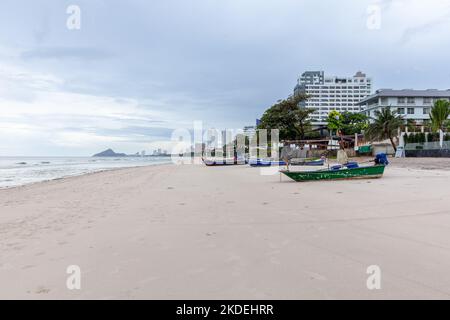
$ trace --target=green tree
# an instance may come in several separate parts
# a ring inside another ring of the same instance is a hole
[[[391,107],[381,108],[381,111],[377,110],[375,112],[375,118],[373,118],[373,123],[369,124],[365,134],[368,139],[373,141],[376,140],[380,141],[381,140],[389,139],[395,151],[397,150],[396,146],[393,139],[397,134],[398,129],[404,124],[404,119],[394,111],[391,111]]]
[[[342,114],[335,110],[333,110],[329,112],[326,122],[327,120],[327,127],[329,130],[331,135],[333,135],[333,131],[337,131],[336,132],[342,128]]]
[[[406,122],[405,128],[408,128],[408,131],[411,132],[416,132],[417,128],[417,122],[415,120],[411,119],[407,119]]]
[[[279,135],[280,139],[287,140],[304,139],[305,135],[311,130],[311,123],[309,117],[316,110],[308,108],[300,108],[299,103],[306,100],[309,97],[305,95],[297,95],[299,96],[291,97],[279,101],[264,112],[263,116],[261,118],[261,122],[258,127],[258,129],[279,129]]]
[[[368,127],[368,118],[365,114],[357,113],[346,112],[340,113],[334,110],[329,113],[327,120],[327,126],[331,133],[333,131],[341,130],[344,135],[352,135],[356,133],[360,133]]]
[[[430,112],[430,117],[432,128],[433,130],[437,131],[442,130],[443,132],[445,128],[448,123],[448,119],[450,115],[450,104],[448,101],[442,100],[437,100],[432,108]]]
[[[345,135],[352,135],[356,133],[361,133],[362,131],[367,129],[368,125],[368,118],[365,114],[359,113],[344,112],[341,116],[342,127],[341,129]]]

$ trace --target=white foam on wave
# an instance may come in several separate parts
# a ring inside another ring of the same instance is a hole
[[[30,157],[0,157],[0,188],[5,188],[23,185],[31,183],[57,179],[69,176],[74,176],[117,168],[123,168],[170,163],[170,158],[158,157],[137,157],[115,158],[108,158],[68,157],[62,157],[46,158],[38,157],[34,158]]]

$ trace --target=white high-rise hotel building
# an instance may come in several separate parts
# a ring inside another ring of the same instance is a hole
[[[294,90],[294,95],[305,94],[311,96],[308,100],[301,103],[301,107],[317,109],[311,116],[312,123],[315,125],[322,125],[326,124],[326,119],[330,110],[336,110],[340,112],[358,112],[361,110],[357,103],[371,94],[372,86],[372,80],[363,73],[359,71],[352,77],[338,77],[334,76],[328,77],[324,77],[324,71],[305,71],[298,79],[297,84]]]

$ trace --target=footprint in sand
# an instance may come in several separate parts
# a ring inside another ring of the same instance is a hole
[[[23,266],[22,269],[29,269],[35,267],[35,265],[25,265],[27,266]]]
[[[206,272],[208,270],[205,268],[199,267],[201,268],[197,268],[193,269],[187,271],[188,274],[193,275],[202,274]]]
[[[268,256],[278,255],[280,252],[279,250],[273,250],[268,252],[267,253]]]
[[[158,276],[152,276],[154,277],[150,277],[145,279],[140,282],[141,284],[145,284],[149,282],[155,281],[160,279],[160,277]]]
[[[238,255],[233,254],[229,254],[227,260],[226,258],[225,262],[230,263],[236,263],[241,261],[241,257]]]
[[[39,286],[35,291],[35,293],[40,294],[46,294],[50,292],[50,289],[47,288],[43,286]]]
[[[6,246],[11,247],[15,246],[21,243],[17,242],[14,242],[12,243],[6,243]]]
[[[312,272],[307,273],[309,274],[311,280],[318,280],[323,281],[328,279],[324,276],[320,274]]]
[[[270,257],[270,259],[269,259],[271,264],[273,264],[280,265],[281,263],[278,259],[274,257]]]

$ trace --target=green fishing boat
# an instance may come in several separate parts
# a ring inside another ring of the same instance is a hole
[[[345,167],[337,169],[332,169],[312,171],[288,171],[284,170],[280,172],[292,179],[299,182],[304,181],[327,180],[352,179],[357,179],[380,178],[384,174],[385,165],[381,164],[377,164],[372,166],[354,167],[349,168]]]

